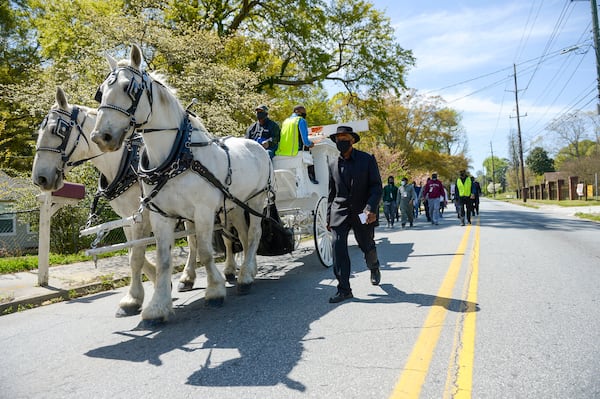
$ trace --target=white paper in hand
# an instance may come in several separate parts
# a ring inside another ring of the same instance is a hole
[[[359,218],[362,224],[366,224],[367,220],[367,216],[365,212],[359,214]]]

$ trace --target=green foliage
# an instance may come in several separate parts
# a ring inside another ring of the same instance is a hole
[[[490,156],[483,161],[483,165],[486,171],[486,180],[490,182],[494,182],[496,184],[500,184],[500,187],[506,187],[507,175],[506,177],[509,167],[509,161],[503,158],[493,157]]]
[[[26,171],[31,169],[34,147],[31,136],[53,102],[54,86],[61,85],[74,103],[93,106],[92,95],[107,72],[102,55],[106,52],[118,59],[125,57],[131,44],[139,44],[143,49],[148,69],[166,73],[166,83],[176,89],[183,105],[197,97],[199,104],[193,110],[203,118],[208,129],[217,135],[241,135],[251,120],[253,107],[261,103],[273,103],[280,120],[289,113],[288,106],[299,101],[307,104],[312,117],[311,124],[329,123],[336,119],[324,109],[325,100],[321,84],[328,80],[338,81],[349,91],[363,90],[374,95],[403,88],[405,69],[414,63],[412,55],[397,43],[389,19],[364,0],[338,0],[331,2],[320,0],[273,0],[258,2],[212,0],[203,2],[142,0],[100,2],[93,0],[25,0],[1,4],[0,19],[4,49],[0,56],[0,141],[3,151],[0,157],[0,166]]]
[[[537,175],[541,175],[547,172],[551,172],[555,171],[554,166],[554,161],[548,157],[547,152],[541,147],[536,147],[531,150],[525,161],[525,163],[531,171]]]
[[[600,143],[590,140],[583,140],[578,142],[576,146],[574,144],[570,144],[560,149],[557,154],[555,158],[555,165],[558,170],[562,170],[562,165],[570,161],[574,161],[580,158],[585,157],[590,157],[595,156],[600,153]]]
[[[217,0],[198,2],[171,0],[165,10],[166,19],[176,24],[186,23],[203,30],[212,30],[222,37],[243,36],[248,38],[247,47],[237,47],[239,55],[234,58],[236,63],[246,59],[244,65],[261,76],[259,87],[264,88],[280,85],[291,86],[309,85],[327,80],[339,81],[350,91],[358,91],[359,87],[366,87],[368,91],[380,93],[403,88],[406,68],[414,63],[411,52],[403,49],[395,40],[390,20],[365,0],[337,0],[329,2],[321,0],[273,0],[261,2],[252,2],[237,0],[225,2]],[[268,48],[263,45],[268,42]]]

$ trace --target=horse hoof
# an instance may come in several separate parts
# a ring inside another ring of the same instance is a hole
[[[164,318],[160,318],[158,319],[144,319],[139,323],[137,327],[138,329],[149,330],[153,330],[162,327],[166,324],[166,320]]]
[[[191,291],[193,288],[194,283],[192,282],[179,282],[178,287],[178,292],[184,292]]]
[[[234,273],[226,273],[225,276],[227,282],[233,284],[235,284],[236,280],[236,278]]]
[[[132,316],[137,315],[141,312],[141,308],[137,306],[128,306],[126,307],[120,307],[117,311],[115,315],[115,317],[119,318]]]
[[[237,293],[240,295],[245,295],[249,293],[252,285],[251,283],[247,283],[245,284],[238,284],[237,287]]]
[[[222,307],[224,303],[224,298],[222,297],[218,298],[214,298],[206,299],[205,297],[205,304],[207,307],[216,308]]]

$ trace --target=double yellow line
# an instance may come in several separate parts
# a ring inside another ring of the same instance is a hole
[[[427,375],[434,352],[441,333],[451,300],[453,290],[463,262],[471,231],[470,224],[466,229],[429,313],[422,327],[421,332],[401,375],[389,399],[412,398],[418,398]],[[443,398],[471,398],[474,351],[476,320],[476,310],[479,258],[479,245],[480,227],[478,222],[476,229],[463,296],[466,303],[463,315],[457,324],[447,380]]]

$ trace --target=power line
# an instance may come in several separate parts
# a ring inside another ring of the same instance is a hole
[[[533,78],[538,70],[541,63],[541,59],[547,54],[552,44],[555,40],[559,32],[562,28],[568,17],[565,17],[567,9],[570,3],[566,2],[564,5],[562,10],[550,36],[542,53],[542,57],[540,57],[540,61],[537,64],[535,69],[528,82],[525,86],[524,92],[526,92]],[[571,13],[573,9],[571,6]]]

